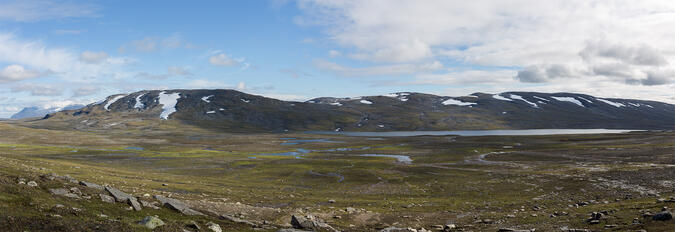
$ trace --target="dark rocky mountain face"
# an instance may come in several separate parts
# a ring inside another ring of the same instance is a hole
[[[14,119],[19,119],[35,117],[43,117],[48,114],[56,112],[63,110],[75,110],[80,109],[84,107],[84,105],[74,104],[62,108],[56,107],[49,108],[33,107],[26,107],[24,108],[20,111],[14,114],[9,118]]]
[[[165,120],[176,121],[211,129],[237,131],[252,130],[273,131],[296,130],[337,130],[360,131],[395,130],[469,130],[492,129],[570,128],[660,129],[675,129],[675,105],[653,101],[597,98],[589,95],[568,93],[509,92],[498,94],[477,93],[460,97],[449,97],[418,93],[399,93],[382,96],[369,96],[357,98],[318,98],[303,102],[283,101],[244,93],[232,90],[154,90],[137,92],[126,95],[112,95],[102,102],[89,105],[81,109],[49,114],[45,119],[66,121],[81,127],[113,126],[137,120]]]

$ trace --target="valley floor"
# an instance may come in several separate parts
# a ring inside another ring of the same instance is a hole
[[[0,231],[138,231],[149,230],[137,223],[147,216],[156,216],[167,223],[157,231],[196,231],[195,225],[205,230],[210,222],[217,224],[225,231],[273,231],[292,227],[291,216],[315,216],[339,231],[378,231],[388,227],[454,231],[497,231],[501,229],[548,231],[668,231],[675,227],[674,220],[656,220],[663,207],[675,208],[675,132],[634,132],[622,134],[535,136],[484,136],[350,137],[296,133],[276,134],[226,134],[180,125],[94,131],[78,131],[61,128],[42,129],[35,124],[1,122],[0,130]],[[98,194],[108,195],[107,191],[85,187],[73,179],[116,188],[148,203],[158,202],[157,195],[179,200],[205,216],[186,215],[166,207],[143,207],[141,211],[130,210],[128,203],[104,203]],[[49,193],[62,187],[78,196]]]

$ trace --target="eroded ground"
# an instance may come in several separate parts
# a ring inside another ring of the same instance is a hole
[[[648,215],[661,212],[662,207],[675,207],[675,134],[674,132],[636,132],[625,134],[597,135],[460,137],[454,136],[380,137],[344,137],[296,133],[274,134],[223,134],[185,126],[167,125],[134,130],[82,131],[34,129],[20,124],[0,124],[0,226],[19,231],[49,229],[57,231],[77,231],[81,228],[106,231],[145,230],[135,222],[149,215],[157,215],[168,224],[159,230],[182,231],[192,220],[202,224],[212,221],[231,231],[253,230],[252,226],[213,216],[226,215],[266,226],[256,230],[272,230],[290,227],[291,215],[315,215],[341,231],[372,231],[390,227],[433,229],[450,223],[465,231],[496,231],[501,228],[532,229],[539,231],[558,231],[570,229],[587,229],[595,231],[667,231],[675,227],[675,221],[655,221]],[[49,186],[66,185],[39,177],[51,173],[68,175],[76,179],[115,187],[142,198],[144,194],[170,196],[183,201],[212,216],[185,216],[166,209],[155,210],[127,211],[127,205],[102,203],[98,198],[74,200],[48,194]],[[53,217],[55,204],[78,208],[81,212],[61,212],[59,217]],[[37,181],[39,187],[33,188],[17,184],[19,178]],[[596,221],[589,221],[592,212],[602,212],[603,216]]]

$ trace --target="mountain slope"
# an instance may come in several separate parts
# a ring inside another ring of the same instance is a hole
[[[35,117],[42,117],[50,113],[59,112],[57,111],[66,110],[76,110],[84,107],[84,105],[76,104],[72,104],[74,105],[70,105],[63,107],[56,107],[46,108],[34,106],[35,107],[26,107],[24,108],[20,111],[14,114],[9,118],[13,119],[19,119]]]
[[[604,99],[582,94],[562,93],[508,92],[499,94],[478,93],[460,97],[449,97],[418,93],[399,93],[382,96],[371,96],[356,98],[318,98],[303,102],[288,102],[244,93],[232,90],[154,90],[137,92],[126,95],[114,95],[101,102],[89,105],[79,110],[64,111],[47,115],[45,120],[68,122],[77,128],[98,127],[131,126],[138,120],[162,120],[177,121],[210,129],[235,131],[246,130],[280,131],[289,130],[338,130],[361,131],[390,130],[456,130],[548,128],[606,128],[639,129],[675,129],[675,105],[660,102],[625,99]]]

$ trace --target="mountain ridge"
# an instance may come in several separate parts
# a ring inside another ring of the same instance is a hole
[[[211,90],[197,90],[177,89],[173,90],[145,90],[127,94],[112,95],[100,102],[90,104],[79,110],[68,110],[46,115],[43,120],[57,120],[68,122],[77,128],[100,127],[116,123],[120,125],[130,120],[173,120],[210,129],[234,131],[245,130],[280,131],[337,130],[366,131],[429,130],[533,129],[568,128],[572,129],[593,128],[622,129],[675,129],[675,105],[656,101],[610,98],[600,98],[584,94],[566,93],[510,92],[496,94],[476,93],[465,96],[453,97],[411,92],[404,92],[382,95],[347,98],[321,97],[302,102],[296,101],[284,101],[227,89]]]

